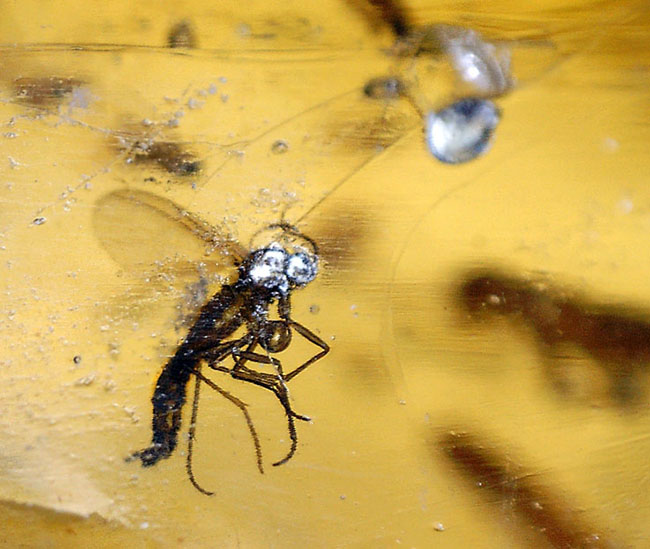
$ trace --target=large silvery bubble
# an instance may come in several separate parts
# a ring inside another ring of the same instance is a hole
[[[474,93],[483,96],[499,96],[510,90],[513,84],[510,63],[511,56],[509,48],[504,44],[498,45],[484,40],[478,32],[468,28],[441,24],[433,27],[432,32],[449,58],[460,80],[471,87]]]
[[[488,150],[492,135],[500,119],[500,113],[496,106],[491,101],[477,98],[464,98],[438,111],[429,113],[425,118],[426,134],[426,142],[431,153],[440,161],[450,164],[460,164],[474,159]]]

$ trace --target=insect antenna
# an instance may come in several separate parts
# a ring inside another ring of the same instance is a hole
[[[383,147],[381,151],[366,158],[340,180],[323,196],[315,202],[312,206],[293,222],[295,226],[318,208],[354,176],[373,161],[382,156],[393,147],[411,135],[416,130],[420,130],[419,124],[417,127],[411,128],[404,133],[392,142]]]

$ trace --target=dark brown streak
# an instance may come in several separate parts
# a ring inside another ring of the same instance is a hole
[[[319,217],[318,224],[313,227],[312,233],[318,235],[320,247],[320,255],[327,263],[338,271],[344,270],[351,271],[358,265],[359,257],[363,254],[364,244],[370,241],[376,220],[368,214],[369,208],[364,204],[357,202],[355,206],[345,206],[337,207],[335,216],[323,215]]]
[[[544,536],[555,547],[564,549],[575,548],[601,548],[619,546],[606,539],[591,525],[584,523],[582,514],[573,507],[552,494],[551,489],[531,480],[539,476],[523,473],[520,467],[513,467],[513,461],[484,440],[470,434],[451,431],[435,440],[435,446],[442,449],[445,454],[472,485],[482,491],[487,491],[498,498],[501,503],[509,505],[523,520]]]
[[[410,29],[411,25],[409,21],[410,18],[403,4],[398,0],[369,0],[370,4],[379,10],[382,18],[391,28],[397,37],[401,37],[407,35]]]
[[[72,93],[74,89],[79,87],[84,83],[79,80],[67,77],[26,77],[15,79],[13,84],[17,101],[31,105],[40,107],[62,102],[64,99]]]
[[[458,295],[461,306],[473,316],[490,313],[522,319],[532,328],[543,351],[552,357],[560,344],[569,343],[583,349],[598,363],[604,367],[611,380],[613,393],[620,404],[634,403],[638,396],[638,376],[650,363],[650,325],[648,312],[630,313],[634,308],[622,305],[608,306],[580,297],[573,296],[548,284],[535,284],[527,280],[492,271],[468,274],[461,285]]]
[[[197,48],[198,43],[195,31],[193,26],[189,20],[185,19],[173,25],[169,32],[167,39],[167,46],[170,48],[176,48],[193,49]]]
[[[153,141],[155,142],[145,144],[135,143],[133,147],[133,159],[135,163],[149,163],[161,167],[169,173],[180,176],[190,176],[195,175],[202,170],[201,161],[197,159],[190,153],[184,150],[178,143],[166,141]]]
[[[410,17],[404,5],[398,0],[345,0],[349,5],[360,13],[374,29],[383,26],[387,26],[396,37],[401,37],[407,35],[410,29]]]

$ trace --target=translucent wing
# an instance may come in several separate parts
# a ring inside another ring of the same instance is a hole
[[[224,283],[235,275],[235,267],[246,255],[245,249],[234,241],[225,231],[220,231],[197,216],[188,212],[172,201],[149,192],[129,189],[122,189],[109,193],[97,201],[93,218],[93,224],[96,236],[104,249],[126,272],[146,283],[133,285],[128,291],[133,300],[147,301],[163,293],[183,297],[181,317],[189,317],[205,300],[208,293],[214,291],[213,286]]]

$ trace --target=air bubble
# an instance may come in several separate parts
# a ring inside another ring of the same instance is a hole
[[[425,119],[426,131],[426,139],[430,152],[440,161],[450,164],[460,164],[474,159],[487,151],[490,145],[490,141],[493,133],[500,120],[500,113],[496,106],[491,101],[475,98],[464,98],[436,112],[429,113]]]
[[[271,147],[271,151],[275,154],[281,154],[285,153],[289,150],[289,146],[287,142],[283,140],[278,140],[273,143]]]

